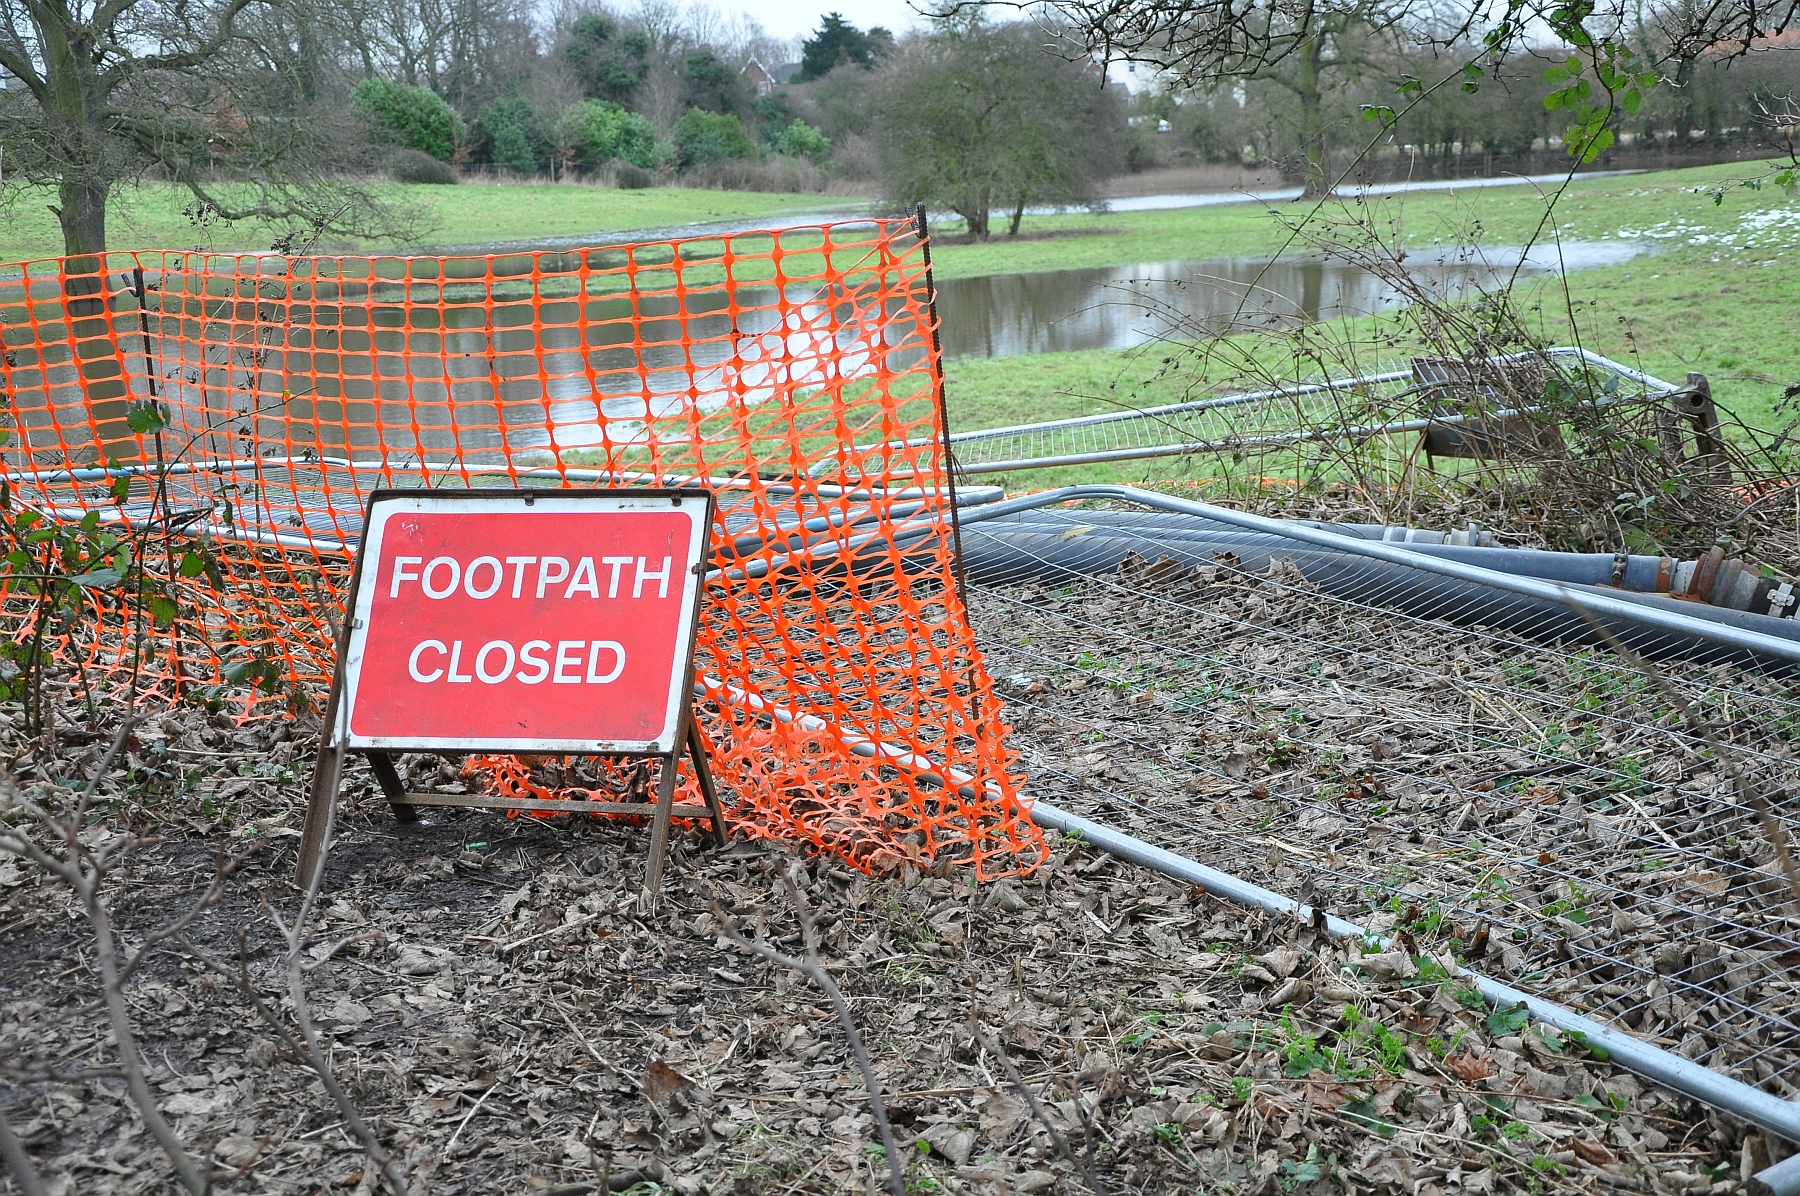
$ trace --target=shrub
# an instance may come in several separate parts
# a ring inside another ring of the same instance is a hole
[[[622,189],[635,190],[648,188],[654,185],[655,177],[650,171],[629,162],[623,162],[617,167],[615,175],[617,186]]]
[[[674,142],[679,166],[684,169],[703,164],[733,159],[753,158],[756,152],[737,115],[706,112],[697,108],[690,108],[678,121],[674,130]]]
[[[387,162],[387,173],[397,182],[417,184],[450,185],[459,183],[460,177],[455,167],[428,154],[409,148],[396,148],[389,156]]]
[[[566,111],[561,121],[568,126],[569,144],[584,165],[598,167],[613,159],[619,159],[638,168],[653,168],[656,163],[655,131],[648,119],[615,103],[599,100],[583,100]]]
[[[828,180],[824,171],[809,159],[772,154],[765,160],[729,159],[697,166],[680,175],[680,185],[693,188],[786,193],[819,193],[826,190]]]
[[[831,153],[831,141],[820,130],[800,119],[796,119],[777,133],[772,143],[777,152],[790,156],[809,158],[816,162],[823,162]]]
[[[368,78],[357,83],[353,96],[353,106],[370,124],[377,140],[427,154],[441,161],[450,161],[463,137],[464,127],[460,118],[443,99],[428,89],[379,78]]]
[[[547,157],[548,148],[535,112],[526,101],[514,96],[505,96],[494,100],[482,108],[478,118],[479,134],[478,143],[487,161],[499,167],[525,174],[536,173]]]

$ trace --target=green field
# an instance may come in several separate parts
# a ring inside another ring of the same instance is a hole
[[[412,237],[405,241],[356,240],[334,235],[320,239],[319,249],[403,250],[418,246],[443,248],[599,234],[855,206],[857,202],[819,196],[670,188],[628,190],[582,185],[468,183],[458,186],[376,185],[377,193],[410,216]],[[185,189],[161,182],[118,188],[108,206],[108,241],[115,249],[208,249],[225,251],[267,249],[283,230],[254,219],[202,228],[182,212],[193,201]],[[59,225],[47,206],[57,201],[48,189],[8,187],[0,210],[0,263],[55,256],[63,252]]]
[[[1800,205],[1777,188],[1729,185],[1770,173],[1752,163],[1631,176],[1575,180],[1559,195],[1528,185],[1273,207],[1250,203],[1170,211],[1028,217],[1021,237],[967,244],[951,220],[939,219],[934,256],[939,277],[948,278],[1308,250],[1294,224],[1323,236],[1360,226],[1391,246],[1417,250],[1440,244],[1517,245],[1534,235],[1581,240],[1624,238],[1651,242],[1658,252],[1630,263],[1568,274],[1566,297],[1555,279],[1523,283],[1519,293],[1548,340],[1579,343],[1676,381],[1692,369],[1709,374],[1720,402],[1750,422],[1779,426],[1787,417],[1776,409],[1786,386],[1800,381],[1800,270]],[[420,209],[417,243],[445,248],[815,211],[853,203],[824,197],[661,188],[638,191],[542,184],[467,184],[454,187],[382,185],[389,199]],[[1021,359],[952,361],[947,368],[954,426],[969,429],[1181,400],[1193,393],[1186,375],[1160,376],[1165,346],[1140,351],[1057,354]],[[164,183],[121,188],[112,203],[111,240],[116,247],[266,249],[277,231],[254,221],[199,229],[180,212],[187,193]],[[0,204],[0,262],[55,255],[61,250],[49,192],[10,186]],[[405,250],[404,244],[366,242],[356,248]],[[1166,470],[1155,462],[1119,470]]]
[[[1657,251],[1624,264],[1569,273],[1566,296],[1558,279],[1522,282],[1516,294],[1543,337],[1558,343],[1578,343],[1674,382],[1693,370],[1708,374],[1719,402],[1750,423],[1779,427],[1793,416],[1776,410],[1786,387],[1800,381],[1800,204],[1777,188],[1728,187],[1718,204],[1713,195],[1722,185],[1768,173],[1748,164],[1576,182],[1558,199],[1548,229],[1566,239],[1624,238],[1651,242]],[[1358,205],[1334,202],[1319,207],[1290,203],[1272,211],[1256,204],[1098,217],[1079,215],[1040,218],[1033,231],[1056,235],[1034,240],[942,245],[934,254],[945,277],[1269,253],[1289,239],[1287,224],[1310,213],[1320,229],[1363,218],[1386,242],[1415,248],[1441,243],[1519,244],[1545,219],[1545,196],[1522,186],[1389,197]],[[1074,353],[947,363],[947,385],[953,426],[963,429],[1051,419],[1198,397],[1184,374],[1168,377],[1161,366],[1170,349],[1160,345],[1132,351]],[[1151,462],[1102,469],[1108,479],[1155,476],[1172,466]],[[1040,485],[1072,476],[1061,472],[1013,480]]]

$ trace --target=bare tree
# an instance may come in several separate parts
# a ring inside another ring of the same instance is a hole
[[[1304,199],[1326,195],[1333,182],[1329,172],[1325,98],[1334,76],[1345,80],[1373,64],[1370,48],[1387,43],[1399,28],[1404,9],[1388,0],[1360,0],[1352,5],[1322,13],[1302,26],[1284,33],[1269,30],[1265,39],[1273,52],[1271,61],[1256,64],[1248,73],[1251,79],[1265,79],[1293,94],[1299,108],[1299,140],[1303,162]]]
[[[1035,203],[1085,204],[1097,200],[1101,183],[1120,168],[1125,116],[1119,91],[1105,86],[1098,68],[1047,48],[1042,31],[1030,22],[996,26],[977,21],[906,40],[876,76],[873,129],[887,189],[896,201],[942,204],[962,215],[972,236],[987,238],[993,210],[1008,211],[1015,234],[1025,207]]]
[[[324,217],[332,226],[358,232],[392,231],[394,216],[364,190],[338,181],[345,166],[356,163],[360,133],[331,77],[337,52],[322,43],[323,27],[302,5],[271,0],[111,0],[0,0],[0,66],[23,82],[23,88],[0,92],[0,139],[15,177],[58,188],[57,212],[68,256],[82,260],[105,251],[107,198],[118,183],[155,171],[190,189],[198,210],[232,219],[256,217],[306,226]]]
[[[1266,78],[1293,92],[1300,103],[1308,195],[1316,195],[1327,180],[1323,164],[1325,133],[1320,100],[1327,71],[1345,73],[1362,58],[1356,43],[1389,34],[1420,51],[1467,49],[1436,84],[1401,73],[1400,99],[1370,106],[1371,115],[1388,115],[1460,76],[1463,91],[1479,90],[1491,65],[1541,42],[1546,29],[1572,50],[1580,64],[1553,106],[1573,118],[1567,138],[1571,151],[1586,161],[1612,140],[1604,125],[1636,110],[1643,90],[1659,74],[1680,87],[1703,56],[1742,56],[1760,40],[1785,32],[1800,19],[1800,0],[1672,0],[1656,8],[1649,23],[1656,30],[1661,52],[1650,58],[1644,48],[1643,0],[1470,0],[1465,4],[1439,5],[1430,0],[1275,0],[1253,5],[1229,0],[1049,0],[1044,9],[1066,24],[1068,38],[1083,57],[1156,65],[1179,88],[1202,88],[1228,81]],[[974,0],[943,0],[935,11],[945,16],[976,7]]]

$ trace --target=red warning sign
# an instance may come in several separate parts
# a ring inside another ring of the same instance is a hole
[[[689,693],[696,620],[711,512],[711,495],[689,491],[380,491],[372,497],[353,590],[350,634],[344,666],[344,716],[350,749],[456,749],[541,752],[665,754],[675,752]]]

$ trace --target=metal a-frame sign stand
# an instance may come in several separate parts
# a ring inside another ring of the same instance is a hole
[[[423,809],[440,807],[645,816],[652,825],[644,888],[653,900],[659,894],[673,817],[706,819],[720,847],[729,835],[693,700],[694,648],[714,504],[710,492],[687,490],[381,490],[372,494],[355,562],[301,841],[296,881],[312,886],[331,836],[346,755],[363,754],[399,822],[418,822]],[[660,762],[654,802],[533,799],[406,790],[393,759],[405,751],[500,752],[595,756]],[[674,805],[677,764],[686,754],[706,805]],[[661,571],[647,570],[644,546],[666,551]],[[513,552],[547,537],[560,554]],[[596,737],[583,724],[588,716],[613,728]],[[646,581],[658,583],[657,601],[645,603]],[[495,656],[507,662],[497,675],[486,667]],[[508,733],[471,733],[510,722]],[[642,655],[651,658],[647,669],[627,670]],[[678,597],[665,593],[678,567]],[[584,632],[581,640],[556,638],[572,630]],[[470,687],[449,692],[443,681]],[[603,652],[609,672],[597,672]]]

